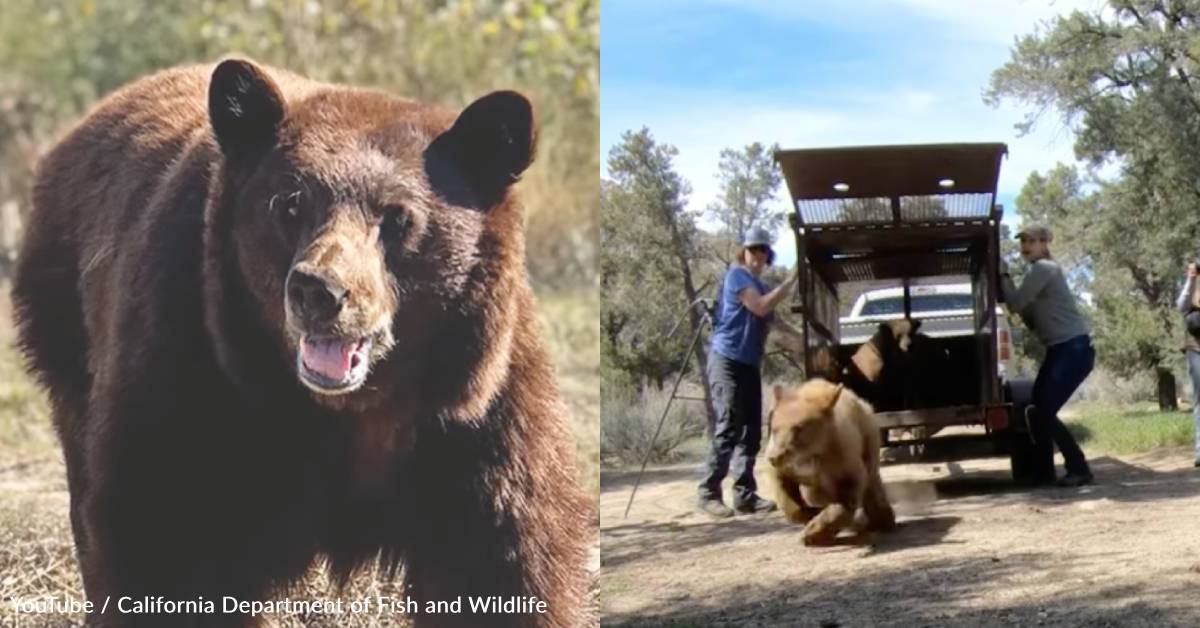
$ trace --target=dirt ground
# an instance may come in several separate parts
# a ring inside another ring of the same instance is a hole
[[[1193,469],[1191,451],[1177,449],[1136,456],[1091,458],[1097,484],[1080,488],[1017,489],[1010,483],[1006,459],[886,466],[882,475],[901,523],[895,532],[846,541],[831,548],[806,548],[800,542],[800,529],[776,513],[717,521],[693,510],[698,468],[694,464],[648,469],[627,520],[621,518],[637,472],[602,473],[601,485],[601,597],[603,626],[673,626],[922,627],[1127,626],[1140,627],[1200,627],[1200,469]]]

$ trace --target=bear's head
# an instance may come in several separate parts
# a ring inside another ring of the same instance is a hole
[[[214,69],[209,87],[209,119],[220,159],[210,186],[206,223],[206,281],[219,286],[208,291],[209,325],[222,366],[239,378],[254,378],[265,362],[246,359],[247,345],[271,346],[277,368],[288,369],[319,403],[332,409],[365,409],[397,396],[420,397],[441,410],[464,416],[480,416],[507,369],[518,292],[525,284],[522,215],[509,189],[533,160],[536,133],[530,101],[516,92],[497,92],[481,97],[459,113],[370,91],[318,84],[242,60],[225,60]]]
[[[766,455],[772,466],[797,478],[805,478],[813,474],[814,458],[829,450],[830,441],[834,437],[834,410],[843,390],[843,385],[830,382],[823,379],[812,379],[797,389],[790,389],[775,385],[774,398],[769,420],[770,434]]]
[[[898,353],[906,353],[909,349],[915,336],[922,325],[921,320],[911,319],[898,319],[880,323],[872,340],[885,356]]]

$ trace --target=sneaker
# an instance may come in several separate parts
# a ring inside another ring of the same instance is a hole
[[[736,504],[736,512],[743,514],[753,514],[774,512],[778,506],[773,502],[755,495],[750,499]]]
[[[701,512],[717,518],[728,518],[734,516],[734,511],[723,503],[720,498],[702,498],[699,499],[698,510]]]
[[[1078,487],[1093,483],[1094,479],[1093,475],[1089,472],[1081,474],[1068,473],[1056,482],[1059,487]]]

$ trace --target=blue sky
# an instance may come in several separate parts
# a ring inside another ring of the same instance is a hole
[[[1008,60],[1015,36],[1032,32],[1040,22],[1075,9],[1096,10],[1103,0],[850,0],[843,2],[744,0],[603,0],[601,20],[601,163],[623,132],[648,126],[656,139],[680,149],[674,166],[692,185],[689,206],[699,210],[715,200],[718,189],[715,177],[719,150],[760,141],[791,148],[902,143],[965,142],[1005,142],[1010,152],[1001,172],[998,201],[1006,207],[1006,222],[1012,223],[1013,201],[1029,174],[1073,159],[1073,136],[1055,112],[1045,115],[1032,134],[1019,138],[1014,126],[1029,108],[1008,101],[996,109],[983,104],[982,95],[992,71]],[[794,262],[794,244],[790,236],[777,238],[782,262]],[[787,208],[786,190],[781,186],[778,207]]]

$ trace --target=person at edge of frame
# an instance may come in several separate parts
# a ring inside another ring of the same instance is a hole
[[[724,276],[716,305],[709,351],[708,372],[715,422],[711,429],[712,440],[699,489],[699,511],[715,517],[726,518],[738,513],[747,514],[771,512],[777,509],[776,503],[758,496],[753,465],[761,445],[763,415],[762,406],[761,364],[768,332],[772,327],[794,342],[802,336],[773,313],[798,280],[799,267],[772,290],[759,278],[775,257],[769,232],[761,228],[752,228],[744,236],[734,262]],[[722,482],[730,471],[734,478],[732,509],[722,500]]]
[[[1034,449],[1034,485],[1056,483],[1060,486],[1075,487],[1092,483],[1094,479],[1087,460],[1075,439],[1058,416],[1058,412],[1091,372],[1095,362],[1095,352],[1090,339],[1090,328],[1078,308],[1061,267],[1052,257],[1049,246],[1054,236],[1045,225],[1032,224],[1025,227],[1016,235],[1021,244],[1021,256],[1029,265],[1019,287],[1015,287],[1006,263],[1001,262],[1001,288],[1009,309],[1017,312],[1046,348],[1046,354],[1038,370],[1034,385],[1031,404],[1026,415]],[[1066,474],[1056,481],[1053,455],[1055,445],[1063,456]]]
[[[1185,341],[1183,349],[1192,386],[1193,408],[1195,434],[1194,467],[1200,468],[1200,289],[1196,279],[1200,266],[1200,258],[1187,264],[1185,284],[1179,295],[1176,306],[1185,316]]]

